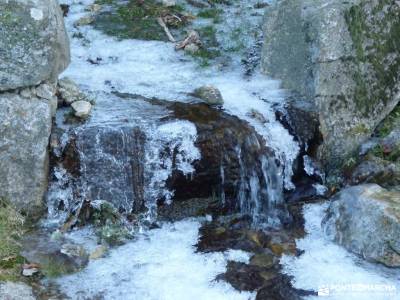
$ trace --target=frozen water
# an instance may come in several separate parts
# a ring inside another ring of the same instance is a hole
[[[234,260],[248,263],[249,255],[242,251],[229,251],[224,253],[198,254],[193,246],[197,241],[199,222],[195,220],[185,220],[180,222],[163,224],[162,228],[149,231],[138,237],[136,241],[132,242],[113,250],[107,257],[90,262],[88,267],[79,273],[57,279],[61,287],[62,292],[73,299],[91,299],[96,296],[103,297],[107,300],[118,300],[122,299],[131,300],[185,300],[189,299],[196,300],[216,299],[221,300],[242,300],[254,299],[253,293],[235,291],[228,283],[213,281],[217,275],[224,272],[228,260]],[[78,241],[82,240],[76,232],[70,236]],[[87,232],[81,234],[86,236]]]
[[[187,101],[189,92],[202,85],[211,84],[219,88],[224,99],[224,108],[227,112],[247,121],[264,137],[268,145],[273,148],[284,165],[285,187],[289,189],[294,188],[291,182],[292,170],[292,165],[299,151],[299,146],[285,128],[276,120],[273,105],[281,103],[284,97],[284,92],[280,87],[279,81],[272,80],[258,73],[251,77],[244,77],[241,65],[236,63],[226,69],[220,70],[217,65],[206,68],[201,68],[194,59],[180,52],[175,51],[172,43],[153,41],[131,40],[117,40],[93,29],[89,26],[82,26],[78,29],[73,26],[74,22],[87,13],[84,9],[91,1],[63,0],[69,4],[73,4],[66,22],[71,38],[72,63],[63,75],[71,77],[88,91],[116,91],[175,101]],[[226,30],[235,30],[241,21],[248,23],[251,18],[247,14],[240,19],[236,14],[234,23],[226,21],[218,26],[220,36],[228,36]],[[239,10],[243,6],[252,5],[258,1],[240,2]],[[88,59],[95,60],[101,58],[100,64],[96,65],[89,63]],[[232,19],[234,14],[231,8],[227,11],[227,19]],[[74,33],[79,32],[83,34],[84,38],[74,38]],[[246,45],[250,43],[246,34],[242,33]],[[254,115],[263,115],[262,121]],[[241,29],[247,30],[243,23]],[[240,61],[240,56],[235,58]]]

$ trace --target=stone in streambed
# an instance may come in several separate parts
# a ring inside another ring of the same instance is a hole
[[[65,104],[70,105],[74,102],[76,101],[83,100],[85,97],[81,92],[77,84],[71,79],[67,77],[64,78],[59,80],[58,83],[58,91],[60,96],[65,103]]]
[[[324,228],[329,237],[350,251],[361,256],[368,261],[378,262],[390,267],[400,267],[400,192],[393,191],[389,191],[375,184],[366,184],[343,189],[332,201],[323,222]]]
[[[197,53],[200,49],[201,48],[197,45],[193,43],[189,44],[184,47],[184,50],[186,53],[193,54]]]
[[[58,239],[53,239],[48,235],[40,233],[36,233],[25,237],[22,242],[22,248],[21,255],[33,265],[37,265],[40,266],[40,272],[49,277],[53,277],[75,272],[79,271],[88,264],[89,256],[85,250],[81,245],[75,244],[61,237]]]
[[[91,103],[87,101],[82,100],[71,103],[71,106],[74,111],[74,115],[79,118],[84,118],[88,117],[91,111],[92,107]]]
[[[78,27],[92,24],[94,21],[94,17],[92,16],[85,16],[77,20],[74,24],[75,27]]]
[[[90,260],[94,260],[99,259],[105,256],[108,250],[108,247],[104,245],[101,245],[97,247],[96,248],[91,254],[90,252],[89,258]]]
[[[195,89],[192,95],[202,100],[206,103],[213,106],[220,106],[224,103],[222,95],[218,88],[215,87],[211,85],[207,85]]]

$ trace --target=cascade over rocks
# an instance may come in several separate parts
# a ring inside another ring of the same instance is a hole
[[[287,220],[287,215],[282,199],[282,179],[279,175],[279,164],[275,161],[273,151],[265,146],[265,141],[245,122],[203,103],[197,104],[151,100],[127,94],[115,94],[117,101],[123,101],[129,106],[138,105],[142,111],[152,109],[154,118],[148,126],[166,126],[172,128],[177,120],[195,125],[197,134],[193,143],[200,153],[191,163],[192,170],[189,175],[178,166],[193,155],[185,150],[185,140],[177,140],[171,143],[154,142],[155,129],[149,131],[144,127],[127,119],[122,119],[112,126],[105,126],[104,122],[73,127],[68,131],[55,128],[52,136],[53,154],[53,163],[56,167],[53,175],[55,192],[60,183],[72,193],[67,204],[50,188],[49,195],[54,207],[63,207],[71,213],[76,213],[77,207],[81,207],[81,200],[89,203],[99,200],[106,200],[118,210],[129,214],[145,211],[149,206],[149,196],[158,200],[161,215],[168,219],[179,219],[183,217],[226,212],[241,211],[252,215],[256,218],[267,218]],[[164,163],[151,172],[161,172],[159,182],[150,181],[148,171],[158,160]],[[158,192],[147,193],[149,185]]]
[[[0,2],[0,134],[2,138],[0,142],[0,197],[8,200],[18,208],[31,215],[37,215],[43,206],[42,200],[47,188],[48,164],[48,142],[51,130],[52,120],[57,108],[56,85],[55,81],[60,73],[66,68],[70,60],[69,45],[60,8],[56,0],[42,0],[32,1],[10,0]]]
[[[375,1],[370,0],[364,1],[357,0],[345,1],[315,0],[303,0],[299,1],[283,0],[268,8],[265,23],[265,42],[262,58],[262,67],[268,75],[282,80],[283,86],[298,93],[316,105],[320,124],[320,130],[323,137],[323,143],[319,150],[319,155],[330,170],[340,167],[346,157],[354,152],[359,145],[369,137],[376,127],[391,111],[399,101],[400,31],[400,7],[396,1],[383,0]]]

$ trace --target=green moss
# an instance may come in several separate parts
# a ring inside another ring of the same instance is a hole
[[[345,17],[352,40],[356,56],[353,78],[357,86],[354,92],[354,100],[361,113],[367,115],[372,112],[378,104],[383,103],[385,106],[394,96],[394,88],[398,82],[399,77],[400,59],[399,53],[400,45],[400,11],[399,7],[389,0],[380,0],[376,4],[371,12],[367,12],[366,5],[371,5],[370,2],[353,6],[345,13]],[[387,61],[391,53],[395,54],[395,60],[391,62]],[[381,13],[385,8],[385,14]],[[391,25],[388,31],[389,24]]]
[[[391,162],[395,162],[399,160],[400,158],[400,143],[397,145],[396,145],[394,149],[391,149],[391,151],[385,151],[384,147],[382,145],[378,145],[371,150],[369,154],[373,155],[374,156]]]
[[[221,15],[223,11],[221,9],[213,8],[209,8],[211,9],[207,9],[200,11],[197,15],[198,17],[205,18],[213,19],[214,24],[215,23],[217,23],[221,22]]]
[[[349,134],[354,135],[364,135],[369,133],[370,131],[370,130],[366,125],[362,124],[358,124],[358,125],[352,128],[349,132]]]
[[[53,278],[68,274],[74,273],[76,270],[70,266],[66,264],[60,263],[60,261],[54,259],[50,259],[45,263],[41,264],[41,272],[48,278]]]
[[[400,104],[396,106],[396,107],[385,119],[378,127],[376,133],[378,137],[386,137],[396,126],[400,127]]]
[[[23,258],[19,255],[21,247],[19,241],[26,230],[24,228],[25,220],[5,199],[0,199],[0,271],[0,280],[15,280],[19,277],[20,267],[23,262]]]
[[[154,0],[144,0],[143,3],[135,0],[131,0],[127,3],[116,0],[98,0],[97,4],[107,4],[110,6],[110,10],[103,11],[95,18],[94,27],[104,32],[109,35],[115,36],[121,39],[161,40],[166,41],[167,39],[166,34],[158,23],[157,18],[168,14],[172,15],[176,15],[183,11],[183,7],[178,5],[171,7],[165,7],[160,3]],[[178,27],[186,25],[186,18],[181,18],[182,22],[178,21],[168,25],[171,27]]]
[[[200,50],[196,52],[191,54],[194,57],[198,59],[201,67],[205,67],[211,65],[211,60],[221,56],[221,52],[219,48],[219,44],[216,37],[216,30],[213,26],[209,25],[197,29],[203,44]]]
[[[97,234],[101,243],[106,243],[112,246],[116,245],[120,245],[124,243],[127,239],[132,238],[132,234],[122,223],[118,223],[108,222],[106,224],[102,226],[97,229]]]

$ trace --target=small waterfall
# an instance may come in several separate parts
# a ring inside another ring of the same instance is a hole
[[[72,215],[77,215],[85,202],[89,204],[105,201],[124,214],[139,213],[144,212],[147,218],[153,220],[156,216],[157,201],[161,200],[170,203],[174,193],[166,184],[173,171],[179,171],[186,177],[195,171],[191,163],[201,158],[200,153],[194,144],[196,140],[197,134],[195,125],[188,121],[175,120],[169,121],[160,121],[168,112],[161,106],[150,106],[145,102],[135,101],[127,101],[120,103],[121,107],[117,108],[115,103],[110,99],[100,97],[97,110],[110,108],[107,117],[94,111],[92,119],[85,124],[74,126],[64,126],[64,116],[60,116],[59,125],[65,132],[59,136],[57,146],[53,149],[54,165],[52,172],[52,178],[47,197],[49,217],[54,223],[62,224]],[[143,119],[137,113],[138,108],[142,109]],[[147,112],[143,112],[145,107],[152,108]],[[120,102],[124,99],[117,98]]]
[[[280,216],[285,212],[283,202],[283,181],[282,172],[275,162],[273,157],[268,157],[265,155],[260,156],[258,162],[261,169],[251,168],[244,164],[242,157],[242,152],[241,148],[235,148],[240,166],[240,181],[238,185],[238,201],[240,204],[240,211],[253,217],[253,223],[254,227],[277,226],[281,225]]]
[[[219,197],[224,211],[245,213],[253,216],[255,226],[262,224],[279,224],[280,210],[285,210],[282,200],[282,187],[291,188],[292,164],[298,152],[298,145],[275,118],[273,104],[282,101],[283,92],[279,89],[279,83],[258,75],[257,66],[261,36],[262,8],[256,8],[258,0],[244,1],[226,6],[220,24],[215,24],[216,37],[227,59],[228,65],[219,70],[219,62],[209,68],[199,69],[196,61],[175,50],[172,44],[151,41],[129,40],[116,40],[88,26],[74,26],[76,21],[89,14],[86,6],[95,1],[64,0],[71,8],[65,24],[70,34],[73,63],[65,74],[81,84],[82,88],[94,94],[96,104],[90,120],[85,124],[74,126],[65,126],[64,142],[56,149],[48,197],[49,215],[57,223],[65,222],[69,214],[78,212],[84,202],[107,201],[124,214],[143,213],[149,219],[155,219],[159,202],[181,201],[197,198]],[[189,103],[182,103],[184,117],[177,115],[176,109],[165,103],[153,105],[139,97],[127,100],[112,93],[127,93],[171,101],[192,101],[186,96],[197,86],[212,84],[219,88],[224,98],[223,112],[215,109],[206,109],[204,116],[188,108]],[[193,27],[205,27],[201,22],[193,21]],[[100,59],[102,63],[94,64],[89,62],[94,59]],[[242,73],[255,73],[249,77],[243,78]],[[186,8],[197,12],[198,8],[190,6]]]
[[[236,118],[214,110],[206,106],[178,103],[166,105],[144,99],[115,97],[110,99],[108,95],[99,99],[92,117],[88,122],[80,125],[59,126],[63,133],[59,135],[57,146],[53,150],[53,160],[52,179],[48,194],[49,219],[59,225],[69,221],[72,215],[76,220],[82,209],[105,200],[121,213],[127,215],[140,214],[150,222],[157,218],[157,208],[160,203],[170,205],[172,201],[184,201],[195,198],[217,197],[223,210],[232,212],[239,211],[253,217],[255,227],[280,225],[279,217],[285,209],[282,204],[283,179],[281,167],[276,164],[274,152],[264,146],[265,142],[250,126]],[[99,109],[109,111],[109,115],[97,114]],[[175,114],[179,114],[179,119],[175,119]],[[138,116],[139,108],[142,115]],[[209,117],[215,120],[210,122]]]

